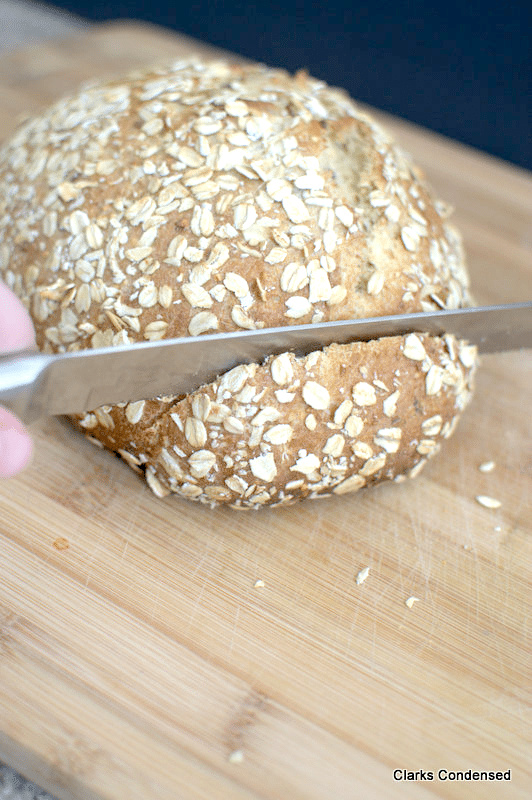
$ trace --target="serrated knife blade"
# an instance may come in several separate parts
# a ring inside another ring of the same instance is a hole
[[[184,395],[215,378],[238,364],[262,361],[266,356],[286,351],[307,353],[330,344],[363,341],[412,332],[439,334],[450,333],[477,345],[481,354],[532,347],[532,301],[514,304],[489,306],[290,326],[249,331],[204,335],[52,355],[26,351],[0,355],[0,404],[10,409],[27,424],[44,415],[61,415],[86,411],[103,405],[168,395]]]

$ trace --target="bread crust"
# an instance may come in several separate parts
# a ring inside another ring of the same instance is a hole
[[[140,71],[123,79],[91,85],[26,122],[0,151],[0,268],[2,277],[26,304],[34,320],[38,345],[44,352],[63,352],[178,336],[459,307],[470,304],[468,277],[459,233],[447,222],[448,208],[433,197],[423,177],[380,126],[341,91],[299,72],[295,77],[261,65],[243,67],[195,59]],[[149,484],[158,496],[171,491],[202,501],[250,508],[369,484],[414,473],[427,457],[421,441],[437,442],[448,433],[470,397],[476,360],[474,349],[451,338],[421,336],[422,359],[409,358],[408,336],[330,348],[303,361],[289,354],[282,363],[293,372],[295,384],[278,384],[271,372],[275,359],[246,368],[244,386],[226,401],[217,397],[226,377],[186,398],[169,397],[99,409],[72,419],[90,437],[120,454],[131,467],[145,472]],[[348,399],[358,410],[364,432],[354,436],[333,420],[339,406]],[[202,397],[230,408],[223,421],[198,417]],[[320,385],[329,397],[328,407],[309,409],[310,384]],[[364,383],[374,403],[358,407],[353,392]],[[266,403],[278,416],[263,425],[254,421]],[[421,432],[435,416],[442,421],[432,439]],[[397,414],[392,419],[383,409],[397,391]],[[436,379],[437,391],[426,392],[428,375]],[[402,430],[397,449],[394,432],[379,436],[380,430]],[[216,441],[215,463],[207,453]],[[304,424],[311,414],[316,428]]]
[[[228,503],[238,509],[290,503],[302,498],[344,493],[385,481],[414,477],[452,433],[459,415],[471,396],[471,347],[451,336],[443,338],[420,334],[331,346],[302,357],[287,353],[268,358],[263,364],[240,365],[179,401],[135,403],[99,409],[84,416],[77,424],[111,450],[117,450],[130,465],[145,472],[150,487],[160,498],[172,492],[207,503]]]

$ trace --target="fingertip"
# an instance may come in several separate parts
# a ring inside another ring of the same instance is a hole
[[[0,478],[6,479],[12,477],[21,471],[30,464],[33,454],[33,443],[31,438],[26,431],[13,428],[8,428],[0,430]]]
[[[33,456],[33,442],[30,434],[18,418],[5,408],[0,408],[0,478],[8,478],[12,477],[30,464]]]
[[[6,285],[0,282],[0,351],[7,352],[31,347],[35,345],[35,332],[30,315],[16,296]]]

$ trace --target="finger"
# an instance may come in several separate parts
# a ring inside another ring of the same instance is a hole
[[[0,352],[7,352],[32,347],[35,343],[35,333],[30,316],[15,294],[4,284],[0,282]]]
[[[18,473],[30,463],[33,453],[33,444],[30,436],[20,421],[7,410],[0,408],[0,478],[9,478]]]

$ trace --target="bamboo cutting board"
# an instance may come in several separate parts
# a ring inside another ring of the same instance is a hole
[[[486,357],[477,380],[478,392],[453,438],[417,481],[293,507],[242,513],[207,508],[173,498],[159,500],[120,460],[91,446],[59,419],[48,419],[35,427],[36,453],[33,465],[16,479],[0,484],[0,758],[63,799],[73,800],[318,800],[468,798],[524,798],[530,796],[530,599],[532,511],[531,351]],[[528,174],[399,121],[381,116],[428,174],[438,193],[457,207],[455,219],[464,234],[477,301],[490,303],[532,298],[532,180]],[[70,39],[11,54],[0,59],[0,139],[13,131],[16,113],[36,110],[86,79],[197,49],[199,45],[156,28],[128,23],[109,25]],[[511,770],[511,781],[488,783],[438,779],[438,770]],[[434,780],[394,780],[395,770],[433,772]],[[485,509],[474,500],[481,493],[501,500],[500,509]],[[493,472],[482,473],[477,466],[491,459],[497,463]],[[369,566],[367,580],[357,584],[356,575]]]

